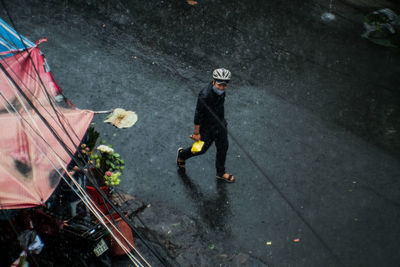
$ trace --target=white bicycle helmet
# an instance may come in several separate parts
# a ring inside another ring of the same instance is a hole
[[[213,71],[213,79],[218,83],[228,83],[230,81],[231,77],[231,72],[228,70],[224,68],[218,68]]]

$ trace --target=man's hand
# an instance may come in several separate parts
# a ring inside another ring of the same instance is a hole
[[[192,135],[188,136],[193,140],[196,141],[196,142],[201,140],[200,131],[200,125],[196,125],[195,123],[194,128],[194,130]]]
[[[196,141],[196,142],[201,140],[201,135],[199,134],[193,134],[189,136],[191,137],[190,138],[195,141]]]

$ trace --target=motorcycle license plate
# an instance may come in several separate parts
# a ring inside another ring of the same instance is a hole
[[[106,243],[102,238],[101,241],[97,244],[93,250],[94,253],[97,257],[101,255],[106,251],[108,250],[108,247]]]

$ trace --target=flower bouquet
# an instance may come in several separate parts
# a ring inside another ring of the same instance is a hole
[[[115,186],[120,184],[120,178],[121,174],[125,167],[125,162],[121,159],[119,154],[114,152],[114,150],[110,145],[106,145],[102,144],[97,147],[92,156],[96,169],[97,175],[98,180],[104,179],[104,184],[111,186]]]
[[[88,133],[88,144],[87,146],[88,150],[87,155],[88,153],[90,159],[89,163],[93,166],[90,169],[93,177],[94,177],[99,185],[115,186],[120,184],[120,178],[121,174],[125,167],[125,163],[123,159],[121,159],[120,154],[116,153],[110,144],[105,145],[105,141],[101,141],[99,146],[95,147],[99,134],[94,128],[95,127],[91,126]]]

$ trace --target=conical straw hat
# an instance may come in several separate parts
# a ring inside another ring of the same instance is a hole
[[[109,123],[118,128],[127,128],[131,127],[137,122],[138,118],[137,114],[135,112],[131,111],[127,111],[121,108],[117,108],[113,110],[113,111],[104,121],[105,123]]]

